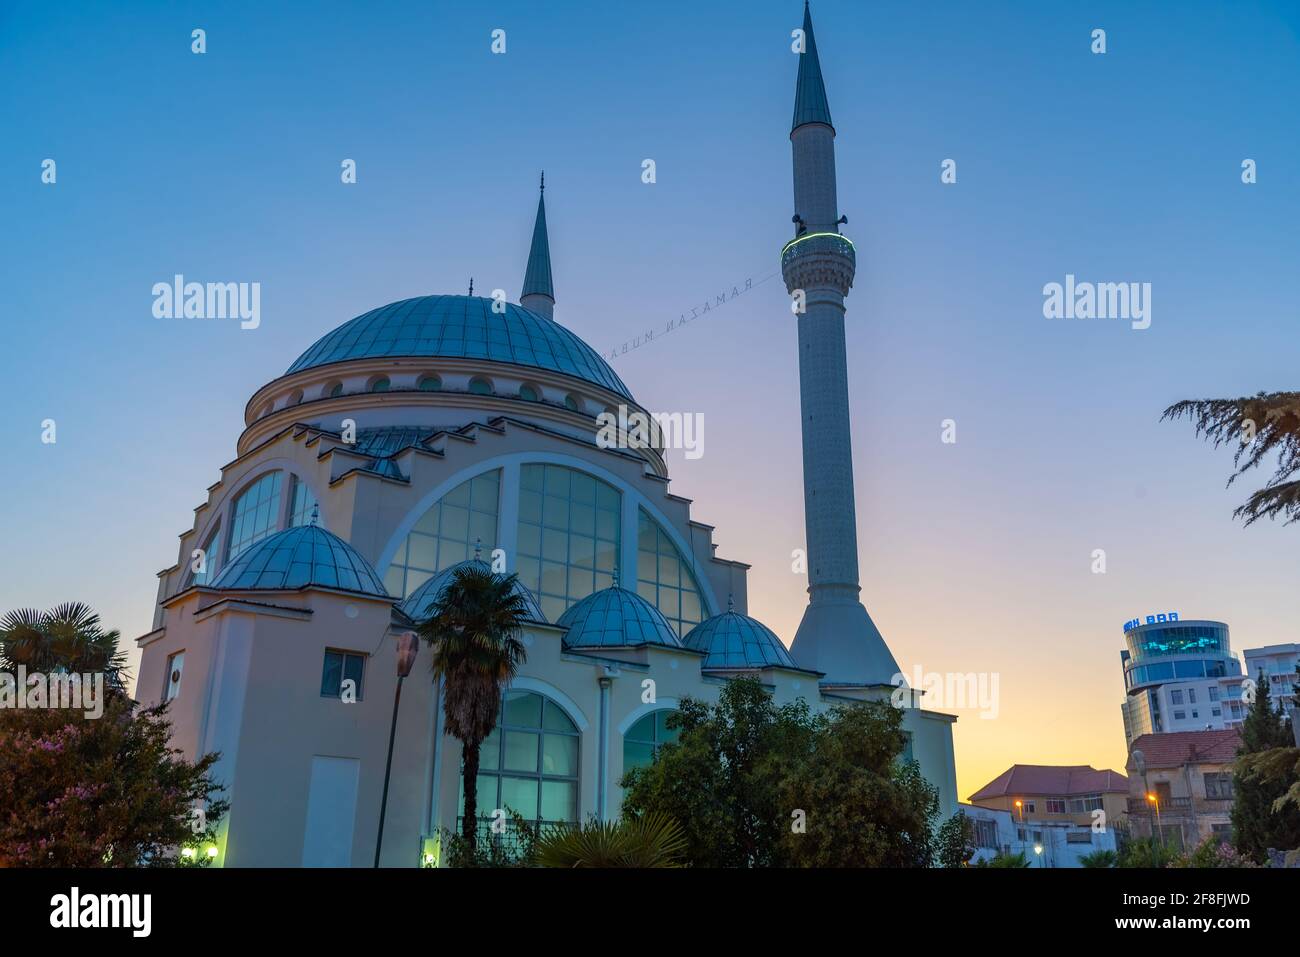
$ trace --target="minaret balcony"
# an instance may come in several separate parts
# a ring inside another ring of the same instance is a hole
[[[836,232],[812,232],[796,237],[782,248],[782,271],[787,287],[791,289],[826,285],[838,289],[841,295],[846,295],[856,273],[856,256],[854,246],[850,240]]]

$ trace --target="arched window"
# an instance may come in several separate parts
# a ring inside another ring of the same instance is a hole
[[[669,729],[666,725],[666,720],[669,715],[675,713],[674,709],[660,709],[646,715],[633,724],[624,735],[623,753],[624,771],[650,765],[659,749],[666,743],[677,740],[679,729]]]
[[[291,394],[288,401],[288,406],[295,406],[302,403],[304,396],[302,389],[296,389]]]
[[[480,377],[472,378],[469,384],[469,392],[478,395],[488,395],[493,394],[493,389],[492,385],[487,379]]]
[[[373,393],[381,393],[389,391],[391,383],[388,377],[384,376],[380,376],[371,381],[369,387],[369,391]]]
[[[681,554],[663,529],[642,509],[638,509],[638,545],[637,590],[639,595],[656,606],[681,638],[703,619],[703,600],[690,564]]]
[[[537,597],[548,620],[554,621],[575,602],[612,584],[620,546],[620,493],[616,488],[585,473],[557,465],[526,464],[522,466],[519,508],[517,576]]]
[[[481,543],[484,560],[490,560],[491,552],[497,545],[497,526],[500,471],[493,470],[474,477],[447,493],[420,518],[397,550],[385,577],[385,586],[390,594],[406,597],[434,574],[473,556],[476,543]]]
[[[520,387],[519,392],[519,397],[525,401],[534,402],[539,401],[539,393],[533,386],[525,384]]]
[[[219,527],[210,533],[204,545],[201,547],[204,553],[204,571],[199,573],[192,572],[194,558],[190,555],[188,563],[191,570],[189,581],[189,585],[205,585],[214,580],[220,564],[220,554],[221,538]]]
[[[306,483],[300,480],[296,475],[291,478],[290,509],[288,527],[307,525],[311,522],[313,510],[317,505],[317,500]]]
[[[525,821],[537,823],[573,823],[578,821],[580,732],[564,710],[550,698],[530,691],[507,691],[503,697],[497,726],[481,746],[477,793],[478,811],[484,836],[488,835],[494,809],[517,812]],[[464,815],[464,789],[462,780],[458,818]]]
[[[582,412],[582,405],[580,400],[572,394],[565,395],[564,403],[567,409],[577,412]]]
[[[323,393],[326,397],[337,397],[343,394],[343,383],[339,380],[328,385],[324,388]]]
[[[280,509],[281,473],[277,471],[265,474],[242,492],[232,506],[229,536],[227,540],[226,556],[229,561],[235,559],[242,550],[268,536],[278,529]]]
[[[435,374],[429,374],[420,378],[417,384],[420,391],[440,391],[442,387],[442,380]]]

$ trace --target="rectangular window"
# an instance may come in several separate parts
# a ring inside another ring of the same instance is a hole
[[[997,848],[997,830],[995,821],[983,820],[973,820],[974,831],[973,840],[975,845],[980,848]]]
[[[1217,772],[1203,774],[1206,798],[1212,800],[1231,800],[1234,796],[1232,775],[1230,773]]]
[[[1220,692],[1219,688],[1215,686],[1211,686],[1208,690],[1209,700],[1212,702],[1216,702],[1220,700]]]
[[[325,651],[321,685],[321,697],[342,698],[346,690],[349,700],[362,700],[365,654],[334,650]]]
[[[1066,837],[1067,843],[1078,843],[1091,844],[1091,830],[1079,830],[1077,831],[1068,831]]]
[[[179,695],[184,662],[184,651],[180,651],[169,656],[167,660],[166,678],[165,682],[164,703],[172,700]]]
[[[1173,714],[1174,720],[1185,720],[1186,716],[1186,712],[1181,710],[1176,710]]]
[[[1184,703],[1184,699],[1182,690],[1172,690],[1170,693],[1170,699],[1172,704],[1176,705],[1180,705]]]
[[[1196,691],[1193,687],[1188,690],[1188,704],[1197,704]]]
[[[1046,799],[1046,812],[1050,814],[1066,814],[1066,801],[1063,799]]]

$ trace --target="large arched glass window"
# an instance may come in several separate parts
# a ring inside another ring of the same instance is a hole
[[[579,820],[579,767],[580,733],[573,722],[558,704],[538,693],[523,691],[507,691],[503,697],[497,726],[481,746],[477,793],[479,817],[483,825],[490,824],[494,809],[517,812],[524,820],[535,823],[573,823]],[[462,779],[458,817],[464,815],[464,791]]]
[[[631,726],[624,736],[623,753],[623,764],[625,772],[636,768],[649,766],[653,761],[655,755],[664,744],[677,740],[679,729],[669,729],[666,725],[667,717],[676,712],[672,709],[660,709],[644,716]]]
[[[235,501],[231,513],[230,531],[226,553],[228,561],[236,558],[242,550],[275,532],[279,525],[280,509],[281,473],[277,471],[264,475],[243,491]]]
[[[289,527],[295,527],[309,524],[312,520],[313,511],[317,505],[317,500],[305,482],[294,476],[291,481]]]
[[[483,560],[490,560],[492,550],[497,547],[498,509],[501,472],[493,470],[474,477],[451,490],[421,517],[405,540],[399,545],[385,577],[385,587],[391,595],[406,597],[434,574],[474,556],[476,544],[481,544]]]
[[[611,586],[620,548],[620,493],[614,487],[583,472],[556,465],[527,464],[522,466],[519,511],[517,572],[520,580],[538,597],[543,613],[552,622],[573,604],[596,591]]]
[[[638,509],[638,551],[637,590],[639,595],[656,606],[681,638],[703,619],[703,602],[693,571],[666,533],[643,509]]]

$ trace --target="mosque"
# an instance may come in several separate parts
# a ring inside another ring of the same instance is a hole
[[[692,502],[673,493],[661,446],[596,441],[602,412],[649,412],[599,354],[554,319],[556,302],[542,193],[518,305],[463,295],[427,295],[383,305],[332,329],[250,398],[235,454],[181,536],[177,564],[161,572],[154,629],[143,637],[137,696],[146,705],[170,700],[174,744],[189,757],[220,751],[216,773],[232,806],[221,827],[218,862],[233,866],[372,866],[397,679],[397,640],[420,622],[457,568],[478,560],[516,574],[531,617],[523,633],[528,658],[504,696],[498,727],[483,744],[477,792],[482,814],[504,807],[538,823],[617,817],[624,770],[648,763],[672,734],[663,720],[686,697],[711,701],[735,676],[756,676],[780,704],[802,698],[818,711],[847,701],[889,697],[900,668],[860,601],[845,346],[845,303],[856,259],[837,206],[833,127],[807,6],[792,128],[795,234],[782,249],[783,274],[797,313],[809,602],[791,648],[747,612],[746,563],[716,554],[712,527],[694,516]],[[441,863],[438,833],[458,828],[462,806],[460,743],[444,733],[439,694],[423,647],[403,690],[396,719],[382,849],[384,867]],[[939,792],[943,818],[957,811],[951,716],[910,706],[903,715],[909,753]]]

